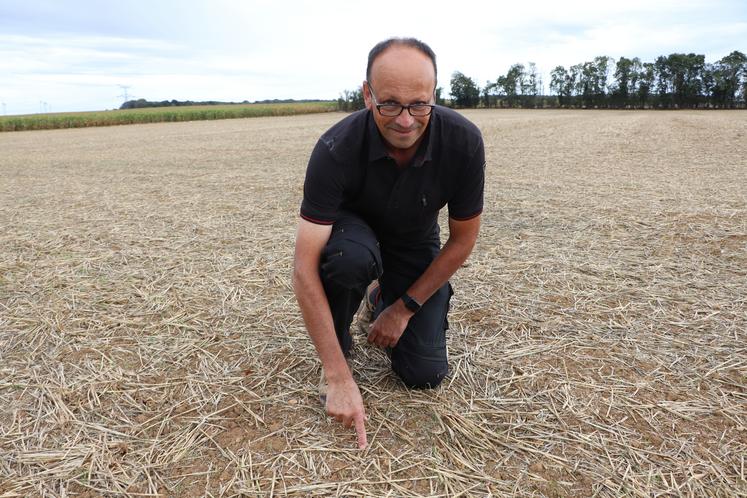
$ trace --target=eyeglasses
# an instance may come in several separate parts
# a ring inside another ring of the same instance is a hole
[[[394,104],[390,103],[380,104],[377,101],[372,88],[369,83],[368,87],[372,97],[375,106],[382,116],[391,117],[395,117],[400,115],[404,109],[407,109],[409,114],[414,117],[424,117],[430,115],[434,106],[436,105],[428,104],[419,104],[421,103],[406,105]]]

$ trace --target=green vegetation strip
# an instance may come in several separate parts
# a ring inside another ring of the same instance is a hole
[[[0,131],[17,131],[119,125],[130,124],[222,119],[295,115],[336,111],[337,106],[336,102],[301,102],[285,104],[247,104],[204,106],[166,107],[93,112],[41,114],[0,117]]]

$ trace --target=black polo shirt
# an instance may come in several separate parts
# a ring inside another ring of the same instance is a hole
[[[440,250],[438,211],[448,205],[449,217],[458,220],[467,220],[482,213],[485,162],[483,141],[479,129],[460,114],[448,108],[438,106],[433,109],[426,133],[411,164],[401,169],[387,152],[371,112],[364,110],[353,113],[336,124],[321,136],[311,155],[307,169],[300,215],[306,220],[318,224],[333,224],[342,210],[356,213],[370,225],[379,239],[385,269],[410,274],[421,274]]]

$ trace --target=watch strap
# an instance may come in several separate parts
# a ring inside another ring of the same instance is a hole
[[[405,293],[401,298],[406,308],[414,313],[418,312],[422,306],[422,305],[409,295],[410,294]]]

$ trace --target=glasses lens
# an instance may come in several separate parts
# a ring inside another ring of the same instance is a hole
[[[411,105],[410,108],[410,113],[414,116],[427,116],[431,111],[431,105]]]
[[[402,110],[402,106],[394,104],[384,104],[379,106],[380,113],[385,116],[396,116],[400,114]]]

